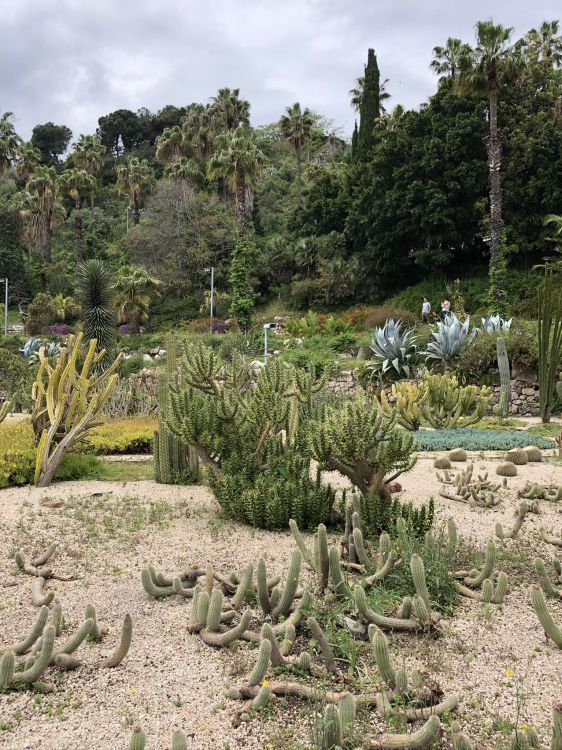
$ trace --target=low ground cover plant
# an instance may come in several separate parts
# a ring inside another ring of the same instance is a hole
[[[534,434],[515,432],[487,430],[462,429],[424,430],[414,433],[415,445],[418,451],[426,451],[449,450],[457,448],[474,451],[499,450],[509,450],[513,448],[521,448],[532,445],[542,449],[552,449],[554,445],[553,441]]]
[[[138,417],[114,419],[92,428],[81,448],[82,452],[100,455],[123,454],[143,454],[151,452],[153,433],[157,425],[157,420],[151,416],[136,416]]]

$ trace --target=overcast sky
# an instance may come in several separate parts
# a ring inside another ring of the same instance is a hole
[[[415,108],[435,90],[436,81],[429,68],[433,46],[443,44],[449,35],[473,41],[475,21],[492,17],[495,22],[514,27],[515,38],[543,21],[562,17],[561,0],[470,0],[230,0],[17,0],[0,0],[0,111],[14,111],[17,131],[27,140],[34,124],[50,121],[70,126],[75,136],[96,131],[98,117],[120,108],[136,109],[145,106],[154,111],[167,104],[184,105],[193,101],[207,101],[219,87],[240,87],[241,95],[250,101],[253,126],[277,120],[286,106],[296,101],[334,120],[347,134],[352,130],[354,115],[349,105],[348,92],[357,76],[362,74],[368,46],[376,50],[382,77],[390,79],[391,107],[398,103]]]

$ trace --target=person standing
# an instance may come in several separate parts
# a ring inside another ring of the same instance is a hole
[[[431,304],[425,296],[422,303],[422,323],[429,323],[430,321]]]
[[[450,304],[449,300],[446,299],[445,298],[441,304],[441,319],[444,321],[449,314],[450,310]]]

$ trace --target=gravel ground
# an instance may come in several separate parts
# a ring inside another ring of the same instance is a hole
[[[123,483],[90,481],[56,484],[47,489],[23,488],[0,490],[0,530],[6,543],[0,546],[0,649],[21,638],[38,612],[30,603],[31,577],[17,573],[12,556],[17,547],[28,553],[42,549],[52,539],[61,544],[53,565],[55,573],[76,575],[78,580],[49,582],[62,604],[69,633],[81,622],[86,604],[93,603],[109,631],[101,644],[84,644],[78,652],[87,665],[76,672],[53,677],[56,692],[40,696],[26,691],[0,695],[0,748],[8,750],[126,750],[133,722],[140,722],[146,732],[148,750],[169,749],[173,732],[180,727],[187,735],[190,750],[259,750],[294,750],[308,745],[312,707],[280,700],[266,716],[234,729],[231,721],[237,705],[223,697],[225,684],[241,682],[252,662],[252,653],[245,644],[231,652],[213,650],[185,631],[191,603],[175,598],[151,601],[141,588],[140,571],[147,562],[168,573],[192,563],[212,563],[219,572],[240,571],[263,555],[272,574],[284,574],[294,545],[289,533],[268,533],[226,521],[217,514],[217,506],[207,488],[157,485],[150,481]],[[395,636],[391,643],[395,661],[423,667],[446,690],[460,694],[459,718],[477,748],[501,750],[521,702],[520,721],[534,724],[545,743],[549,735],[550,706],[561,697],[562,651],[546,641],[528,600],[528,585],[534,578],[532,559],[538,553],[547,561],[557,550],[539,540],[538,529],[541,524],[553,532],[562,529],[562,519],[556,506],[543,501],[541,516],[528,515],[518,539],[502,541],[498,567],[509,574],[510,590],[503,608],[462,600],[453,617],[445,620],[441,639]],[[562,467],[544,463],[519,467],[519,476],[510,480],[499,508],[481,511],[441,498],[431,459],[423,457],[408,475],[401,477],[404,498],[418,503],[435,496],[438,521],[454,516],[461,534],[478,550],[483,550],[498,521],[511,526],[517,504],[516,491],[527,479],[562,483]],[[96,666],[114,647],[125,612],[133,617],[133,644],[125,661],[113,671]],[[549,601],[549,608],[562,627],[562,602]],[[476,467],[493,471],[496,462],[477,460]],[[343,487],[342,478],[332,475],[330,479]]]

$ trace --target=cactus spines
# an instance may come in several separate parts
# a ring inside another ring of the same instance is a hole
[[[323,722],[323,737],[321,746],[322,750],[333,750],[342,746],[342,728],[340,715],[336,706],[330,704],[325,707]]]
[[[272,650],[272,643],[268,638],[261,641],[257,660],[248,680],[248,684],[251,686],[259,685],[264,680],[270,661]]]
[[[229,645],[239,638],[249,626],[252,616],[251,610],[245,610],[239,623],[231,629],[221,633],[213,632],[206,630],[201,631],[201,636],[204,642],[208,645],[218,647],[225,647]],[[203,591],[199,598],[205,594]]]
[[[538,447],[534,446],[528,446],[523,449],[527,455],[528,462],[542,462],[542,451]]]
[[[456,523],[452,517],[450,517],[447,522],[448,543],[447,544],[447,555],[452,557],[455,553],[457,549],[458,543],[458,535]]]
[[[430,607],[430,602],[429,595],[426,584],[424,564],[421,558],[417,554],[413,554],[411,557],[410,565],[412,577],[417,594],[425,603],[428,608]]]
[[[261,685],[261,687],[257,695],[250,704],[250,708],[256,711],[262,710],[269,702],[271,695],[271,687],[267,684]]]
[[[399,609],[397,615],[398,618],[403,619],[410,619],[413,607],[411,597],[405,596],[402,601]]]
[[[84,620],[74,635],[67,640],[57,654],[72,654],[91,633],[94,626],[94,620],[90,618],[85,620]],[[54,662],[54,656],[52,661]]]
[[[475,575],[470,575],[465,577],[464,581],[467,586],[478,587],[482,585],[483,581],[491,576],[494,568],[496,555],[496,547],[493,540],[489,540],[487,547],[484,564],[480,572],[476,571]]]
[[[419,730],[410,734],[383,735],[378,738],[371,740],[370,746],[371,750],[422,750],[431,746],[437,739],[439,735],[441,726],[439,716],[432,715]]]
[[[547,607],[543,592],[540,587],[532,584],[530,592],[531,602],[546,635],[560,648],[562,648],[562,631],[556,625]]]
[[[508,578],[505,572],[501,571],[498,575],[495,592],[492,599],[493,603],[501,605],[503,602],[507,593],[508,587]]]
[[[49,611],[48,607],[45,604],[40,610],[38,615],[28,635],[25,637],[12,648],[14,654],[19,655],[26,653],[40,637],[44,629],[47,622]]]
[[[296,630],[294,625],[289,623],[285,625],[284,632],[284,637],[282,642],[280,646],[280,651],[283,656],[289,655],[293,647],[296,635]]]
[[[12,682],[15,670],[15,655],[13,651],[6,651],[0,659],[0,690],[8,688]]]
[[[209,607],[206,622],[206,628],[212,632],[216,632],[219,628],[223,602],[224,597],[221,591],[218,590],[214,590],[210,597]]]
[[[286,616],[288,613],[296,594],[298,583],[302,558],[301,553],[296,549],[292,556],[286,584],[278,604],[272,612],[272,617],[274,620],[281,616]]]
[[[498,368],[500,376],[500,396],[498,404],[494,408],[494,412],[501,420],[508,418],[511,392],[510,382],[511,374],[505,341],[502,337],[498,337],[496,341],[496,345]]]
[[[544,563],[541,558],[535,558],[534,562],[534,566],[539,578],[540,585],[546,595],[547,596],[555,598],[562,598],[562,592],[557,589],[548,577]]]
[[[377,667],[382,678],[387,686],[393,691],[396,687],[396,673],[391,663],[387,640],[383,632],[374,625],[370,625],[368,631]]]
[[[291,532],[304,561],[305,561],[314,572],[318,572],[313,556],[307,548],[301,533],[295,520],[291,519],[290,518],[289,525]]]
[[[47,667],[51,661],[54,646],[55,634],[55,629],[51,626],[47,626],[43,634],[41,649],[37,657],[30,666],[23,671],[16,673],[14,683],[31,684],[37,681],[43,672]]]
[[[338,596],[345,597],[351,596],[351,590],[344,578],[341,568],[339,550],[335,547],[331,547],[329,551],[329,569],[331,586]]]
[[[258,561],[256,574],[257,578],[257,591],[258,601],[265,616],[271,613],[271,604],[270,597],[267,585],[267,578],[265,562],[261,557]]]
[[[54,657],[54,661],[55,665],[64,671],[72,671],[77,669],[82,666],[81,660],[76,657],[72,655],[59,653]]]
[[[252,590],[253,569],[253,565],[249,564],[246,568],[236,591],[231,600],[231,605],[234,609],[238,609],[244,602],[248,593]]]
[[[449,452],[448,457],[451,462],[466,462],[468,458],[467,452],[463,449],[454,449]]]
[[[496,475],[504,477],[512,477],[517,476],[517,468],[515,464],[511,461],[507,461],[501,463],[496,466]]]
[[[371,567],[371,562],[367,553],[365,549],[362,531],[358,526],[353,529],[352,535],[355,552],[360,564],[367,568],[367,569]]]
[[[112,654],[102,663],[102,667],[111,668],[118,666],[126,656],[129,650],[132,638],[132,620],[129,614],[126,614],[123,623],[121,632],[120,643]]]
[[[4,420],[7,415],[11,405],[9,401],[5,400],[0,406],[0,423]]]
[[[501,523],[497,522],[495,529],[496,534],[500,539],[509,538],[516,538],[521,527],[528,512],[528,506],[526,502],[522,500],[517,513],[517,517],[513,526],[510,530],[504,530]]]
[[[444,456],[439,456],[434,459],[433,464],[434,468],[441,470],[447,470],[451,468],[451,461],[448,457]]]
[[[416,619],[408,619],[397,617],[388,617],[380,614],[368,607],[364,589],[357,584],[354,589],[354,599],[355,605],[361,617],[365,622],[375,624],[380,628],[386,630],[411,631],[419,630],[430,623],[423,623]],[[435,618],[431,617],[431,624],[435,622]]]
[[[337,666],[334,654],[331,646],[329,642],[317,621],[314,617],[310,616],[307,620],[307,624],[313,636],[321,651],[323,660],[327,670],[333,673],[337,673]]]
[[[84,616],[85,620],[89,619],[93,620],[94,624],[91,631],[90,636],[94,641],[99,642],[102,638],[102,634],[98,625],[96,611],[93,605],[88,604],[85,609],[85,614]]]
[[[206,591],[202,590],[199,594],[197,601],[197,624],[204,626],[206,625],[210,602],[209,596]]]
[[[183,732],[178,730],[174,734],[172,738],[172,745],[171,750],[187,750],[187,741],[186,737]]]
[[[356,707],[355,700],[350,693],[345,693],[339,700],[337,706],[340,716],[342,732],[342,739],[351,734],[355,718],[355,709]]]
[[[320,582],[322,591],[326,589],[328,585],[329,571],[329,563],[328,540],[326,528],[324,524],[320,524],[317,530],[318,548],[318,565],[320,578]]]
[[[309,672],[311,668],[312,661],[309,653],[304,651],[299,654],[297,659],[296,664],[298,668],[305,672]]]
[[[505,457],[506,461],[514,463],[516,465],[525,465],[528,461],[528,455],[525,449],[519,449],[515,448],[517,449],[512,449],[506,452]]]
[[[141,729],[138,725],[133,728],[133,733],[129,745],[129,750],[145,750],[145,735]]]

